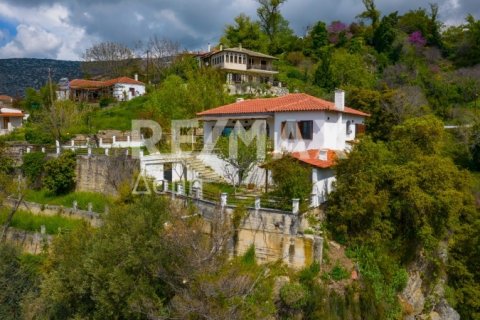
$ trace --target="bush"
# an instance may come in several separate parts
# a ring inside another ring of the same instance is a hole
[[[116,101],[111,97],[102,97],[99,101],[99,106],[102,108],[109,106],[112,103]]]
[[[347,279],[349,275],[347,270],[338,264],[334,266],[330,273],[331,280],[332,279],[336,281],[340,281],[344,279]]]
[[[283,199],[285,206],[291,206],[291,200],[297,198],[302,200],[307,198],[310,194],[312,189],[311,178],[311,170],[289,155],[285,157],[275,161],[270,164],[270,168],[272,172],[272,177],[275,183],[275,195]],[[301,201],[302,210],[305,203]]]
[[[22,169],[23,173],[27,178],[34,189],[37,189],[41,187],[41,178],[44,171],[44,167],[46,162],[45,154],[40,152],[35,152],[31,153],[23,154],[23,162]]]
[[[307,292],[304,287],[300,284],[296,283],[287,284],[282,287],[280,291],[280,297],[282,301],[287,307],[295,309],[300,309],[306,305],[307,301]]]
[[[44,184],[47,189],[56,195],[68,193],[70,191],[75,187],[75,175],[76,157],[74,153],[70,151],[66,151],[66,152],[59,156],[58,158],[50,160],[45,164],[45,173]]]

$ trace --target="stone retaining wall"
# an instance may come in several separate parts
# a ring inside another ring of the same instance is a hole
[[[100,226],[101,220],[99,214],[94,212],[54,205],[45,205],[31,202],[23,201],[20,205],[18,209],[24,211],[30,212],[33,214],[38,215],[53,216],[58,215],[63,216],[67,218],[78,219],[82,219],[89,222],[93,226]],[[15,204],[15,200],[11,199],[7,199],[3,202],[6,206],[13,207]]]
[[[18,246],[22,248],[24,252],[32,254],[38,254],[42,252],[46,245],[50,243],[52,239],[52,236],[44,234],[9,228],[6,235],[6,239],[8,242]]]

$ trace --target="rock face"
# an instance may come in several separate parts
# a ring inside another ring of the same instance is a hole
[[[412,263],[408,269],[409,276],[407,284],[405,288],[399,297],[405,315],[404,320],[459,320],[460,316],[448,303],[445,298],[445,292],[446,274],[442,274],[434,279],[429,278],[432,274],[432,265],[421,253],[413,264]],[[441,244],[438,252],[438,256],[443,263],[446,263],[447,257],[447,248],[446,244]]]

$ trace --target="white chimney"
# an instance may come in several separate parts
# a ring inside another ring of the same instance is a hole
[[[211,45],[212,44],[208,43],[208,52],[211,52]]]
[[[135,81],[138,81],[138,74],[136,73],[135,72],[134,77]]]
[[[239,49],[242,50],[242,43],[239,43]]]
[[[319,150],[318,159],[324,161],[328,161],[328,150],[326,149],[321,149],[323,150]]]
[[[339,111],[344,111],[345,105],[345,91],[339,89],[335,91],[335,109]]]
[[[223,45],[221,43],[220,47],[220,51],[223,51]]]

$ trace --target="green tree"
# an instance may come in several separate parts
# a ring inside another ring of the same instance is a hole
[[[46,162],[44,166],[45,170],[44,184],[47,189],[51,192],[57,195],[67,193],[73,190],[75,186],[75,179],[76,157],[75,153],[70,151],[66,151],[57,158],[53,159]]]
[[[309,33],[307,38],[307,42],[310,47],[305,50],[306,54],[315,56],[319,54],[321,49],[327,45],[328,45],[328,33],[327,28],[325,23],[319,20],[311,29]]]
[[[366,19],[370,20],[372,28],[376,29],[379,23],[380,19],[380,15],[381,15],[379,10],[377,10],[374,0],[362,0],[363,3],[365,7],[365,11],[361,13],[361,14],[357,16],[362,19]]]
[[[353,86],[367,88],[371,88],[375,83],[375,77],[374,70],[365,62],[364,57],[360,54],[350,53],[345,49],[336,49],[332,55],[330,63],[332,82],[338,87],[349,86]]]
[[[24,319],[22,312],[22,302],[28,293],[36,289],[35,288],[37,283],[37,275],[22,259],[21,253],[18,248],[8,244],[0,243],[0,318],[5,319]]]
[[[257,154],[257,146],[262,143],[262,139],[258,137],[253,136],[253,131],[246,131],[245,134],[237,133],[235,128],[229,136],[225,136],[218,139],[217,146],[219,151],[218,156],[225,162],[224,173],[226,178],[232,185],[235,189],[245,183],[246,180],[258,164],[263,160],[259,157],[266,155]],[[253,138],[256,138],[249,143],[245,142]],[[236,125],[241,125],[239,121]]]
[[[220,40],[222,44],[228,47],[236,47],[240,45],[248,49],[261,52],[267,52],[266,41],[265,35],[261,30],[260,23],[251,21],[250,17],[249,17],[244,14],[241,14],[235,18],[235,25],[227,25],[224,31],[224,34]]]
[[[311,168],[303,164],[293,157],[287,155],[280,159],[272,161],[268,166],[272,173],[272,178],[275,184],[275,194],[284,200],[283,205],[288,206],[291,204],[291,200],[296,198],[299,199],[304,199],[308,198],[312,191]]]
[[[43,174],[46,161],[46,157],[44,153],[40,152],[33,152],[31,153],[27,153],[23,155],[23,160],[22,169],[23,173],[28,179],[29,183],[32,187],[37,189],[41,187],[41,178]]]
[[[335,81],[332,70],[332,48],[328,47],[324,47],[319,53],[320,63],[315,71],[314,78],[314,84],[329,91],[331,91],[338,85]]]
[[[27,88],[25,91],[25,96],[21,103],[22,107],[27,110],[37,110],[41,108],[43,104],[42,98],[38,92],[33,88]]]
[[[455,63],[459,66],[471,66],[480,63],[480,20],[476,20],[472,15],[467,15],[467,23],[464,27],[463,31],[465,35],[465,41],[461,42],[456,45],[455,54],[454,53]]]
[[[270,288],[272,279],[262,268],[252,264],[246,265],[241,258],[228,262],[224,246],[233,234],[226,224],[219,219],[212,221],[212,233],[205,235],[203,222],[190,212],[164,198],[154,197],[144,197],[131,204],[113,208],[105,218],[102,226],[95,230],[85,226],[59,236],[53,244],[47,263],[47,268],[39,297],[28,305],[30,313],[36,314],[35,319],[91,318],[96,319],[151,319],[165,318],[192,319],[227,319],[266,318],[272,314],[273,305]]]
[[[391,59],[395,49],[393,45],[397,35],[396,24],[397,26],[398,17],[397,12],[395,12],[383,17],[379,25],[375,30],[373,36],[373,45],[378,52],[387,54]]]
[[[280,6],[287,1],[285,0],[257,0],[260,6],[257,10],[257,14],[259,18],[261,28],[268,38],[269,42],[269,49],[270,53],[275,53],[282,44],[279,40],[279,35],[287,33],[291,33],[291,31],[288,27],[288,22],[283,17],[280,12]]]
[[[411,10],[399,17],[398,22],[398,28],[404,32],[410,34],[414,32],[419,31],[425,36],[428,45],[433,45],[439,48],[443,47],[441,35],[440,31],[443,24],[438,20],[438,4],[430,4],[430,13],[427,13],[426,9],[420,8],[415,10]]]
[[[337,166],[337,189],[329,196],[328,220],[335,232],[344,237],[363,241],[374,246],[387,242],[396,250],[395,254],[404,259],[410,258],[422,248],[431,253],[437,248],[438,242],[448,236],[449,232],[456,229],[462,216],[472,215],[473,201],[471,193],[471,180],[469,174],[458,169],[450,159],[442,157],[440,148],[443,142],[442,133],[442,122],[430,116],[407,120],[403,125],[394,128],[393,141],[385,143],[375,143],[366,138],[350,154],[348,160],[340,160]]]

